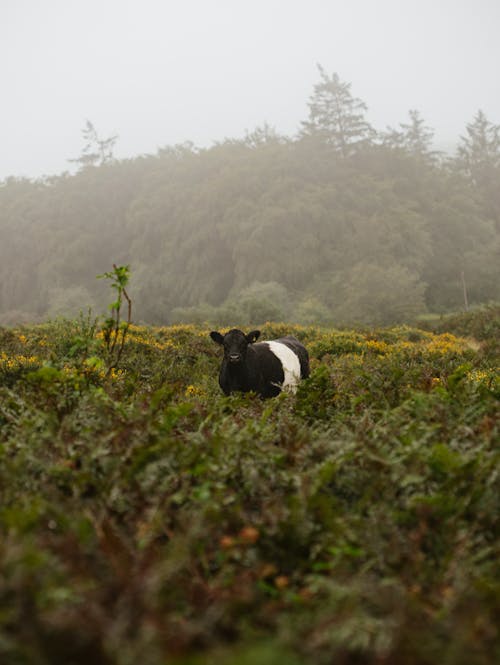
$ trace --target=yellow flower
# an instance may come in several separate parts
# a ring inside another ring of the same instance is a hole
[[[193,385],[188,385],[185,391],[185,396],[188,397],[199,396],[203,396],[206,392],[201,388],[197,386]]]
[[[109,374],[109,378],[114,381],[116,381],[122,379],[125,375],[125,374],[124,370],[113,368],[111,368],[111,370]]]
[[[0,368],[8,370],[16,370],[22,368],[30,368],[36,365],[40,360],[35,356],[30,356],[18,355],[10,357],[3,351],[0,355]]]
[[[369,351],[373,351],[382,354],[388,353],[389,347],[385,342],[376,340],[368,340],[365,342],[365,346]]]

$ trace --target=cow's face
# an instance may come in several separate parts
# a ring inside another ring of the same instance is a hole
[[[215,330],[210,333],[211,339],[224,348],[224,356],[228,363],[232,364],[236,364],[244,362],[246,355],[248,346],[256,341],[260,335],[260,331],[256,330],[245,335],[241,330],[234,329],[223,335]]]

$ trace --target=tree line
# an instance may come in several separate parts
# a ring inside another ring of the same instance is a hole
[[[500,129],[480,111],[469,121],[453,156],[438,153],[433,147],[433,132],[416,109],[398,127],[376,132],[366,119],[366,104],[353,96],[350,85],[321,68],[309,101],[309,113],[295,137],[281,135],[266,124],[240,139],[229,139],[204,149],[188,144],[160,148],[156,154],[121,160],[112,158],[116,136],[101,140],[90,121],[84,129],[85,147],[78,158],[79,172],[34,180],[9,178],[0,184],[0,323],[6,324],[76,314],[90,306],[97,312],[106,304],[105,288],[94,278],[115,263],[132,267],[130,290],[136,320],[158,324],[186,321],[239,325],[281,319],[304,323],[337,324],[363,323],[377,325],[409,321],[426,312],[444,312],[500,299]]]

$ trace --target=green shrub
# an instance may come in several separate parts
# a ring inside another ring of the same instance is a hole
[[[22,357],[38,359],[8,375],[0,366],[0,618],[0,661],[8,663],[92,662],[123,665],[134,663],[293,663],[305,665],[332,663],[490,664],[498,654],[497,615],[500,595],[497,552],[499,401],[498,358],[473,349],[464,339],[406,328],[349,332],[268,322],[262,327],[264,339],[293,333],[309,347],[312,372],[294,394],[263,401],[253,394],[222,396],[217,383],[220,358],[205,329],[188,325],[157,328],[129,326],[118,368],[106,371],[106,347],[85,321],[60,321],[0,333],[0,355],[5,368]]]

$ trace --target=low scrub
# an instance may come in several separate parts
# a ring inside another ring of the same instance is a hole
[[[308,346],[311,356],[311,377],[301,384],[297,393],[262,402],[253,394],[223,397],[217,383],[220,353],[201,326],[182,325],[163,328],[129,326],[119,363],[108,365],[104,335],[82,321],[62,321],[0,332],[0,661],[13,664],[92,663],[96,665],[154,665],[257,664],[261,665],[398,664],[488,665],[500,659],[497,618],[500,605],[498,570],[498,484],[499,396],[498,356],[468,338],[404,327],[369,331],[344,331],[272,323],[262,327],[262,339],[293,333]],[[480,344],[491,342],[486,332]]]

